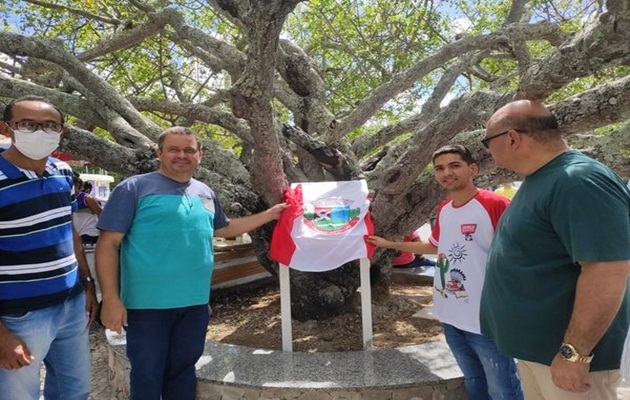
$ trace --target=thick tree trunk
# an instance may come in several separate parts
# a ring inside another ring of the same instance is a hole
[[[310,319],[326,319],[345,312],[349,311],[354,296],[359,285],[359,276],[360,271],[358,262],[351,262],[331,271],[314,273],[291,270],[291,294],[292,314],[293,318],[302,321]]]

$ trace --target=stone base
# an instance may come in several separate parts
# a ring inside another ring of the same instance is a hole
[[[464,391],[458,383],[456,388],[448,388],[448,385],[441,385],[434,387],[429,387],[400,389],[357,389],[352,391],[344,390],[307,389],[299,390],[293,389],[249,388],[211,384],[199,380],[196,399],[213,400],[252,400],[256,399],[275,400],[462,400],[467,398]]]
[[[376,350],[326,353],[293,353],[252,348],[208,341],[203,355],[196,365],[198,378],[197,399],[232,400],[274,399],[281,400],[352,400],[356,399],[377,400],[412,400],[428,399],[453,400],[466,399],[462,375],[445,342],[439,342],[388,350]],[[125,353],[125,339],[108,330],[110,380],[120,399],[129,398],[129,365]]]

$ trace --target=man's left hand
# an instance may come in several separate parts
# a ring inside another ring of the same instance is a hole
[[[564,390],[570,392],[586,392],[590,387],[588,380],[588,376],[591,364],[571,362],[564,359],[558,354],[553,359],[550,367],[552,380],[555,385]]]
[[[96,296],[95,282],[91,281],[84,284],[84,288],[86,297],[86,311],[88,315],[88,326],[90,326],[94,321],[96,317],[98,308],[98,304]]]

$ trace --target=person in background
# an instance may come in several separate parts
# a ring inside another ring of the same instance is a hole
[[[626,290],[630,270],[630,193],[624,181],[607,167],[579,152],[570,149],[564,140],[556,118],[543,104],[534,101],[520,100],[508,104],[495,112],[487,123],[485,137],[482,142],[498,165],[525,176],[518,193],[501,218],[489,254],[481,307],[482,333],[493,339],[502,352],[518,359],[518,366],[526,398],[554,400],[595,399],[616,400],[620,376],[619,369],[622,350],[630,321],[630,293]]]
[[[12,138],[9,149],[0,151],[0,400],[36,400],[40,398],[40,370],[42,362],[47,370],[43,393],[46,400],[84,400],[88,398],[90,387],[90,350],[88,340],[88,326],[94,316],[96,305],[93,280],[90,275],[80,239],[72,225],[72,170],[67,164],[51,157],[65,131],[63,113],[43,97],[27,96],[14,100],[6,106],[0,126],[0,133]]]
[[[192,176],[202,157],[201,143],[196,135],[187,127],[172,127],[163,132],[158,139],[159,171],[131,177],[120,183],[111,194],[105,206],[98,224],[101,233],[96,250],[96,266],[102,292],[102,306],[101,319],[107,328],[120,333],[124,327],[126,333],[128,358],[131,366],[130,379],[131,399],[166,399],[191,400],[195,398],[196,386],[195,364],[202,354],[209,320],[209,306],[211,277],[213,268],[213,236],[234,237],[278,218],[288,204],[282,203],[258,214],[230,220],[225,215],[214,191]]]
[[[496,193],[503,196],[509,198],[511,201],[517,192],[518,188],[515,187],[512,182],[508,182],[506,183],[505,183],[500,187],[494,190],[494,193]]]
[[[84,182],[79,178],[75,178],[74,188],[75,190],[75,197],[77,205],[77,209],[73,214],[73,222],[81,238],[84,245],[95,245],[98,240],[99,234],[97,227],[98,218],[102,212],[102,208],[97,200],[91,195],[92,185],[90,182]]]
[[[376,236],[370,236],[367,240],[376,246],[423,254],[439,254],[434,279],[433,298],[434,302],[433,313],[442,323],[446,340],[463,374],[468,398],[477,400],[494,399],[516,400],[523,399],[522,389],[516,371],[514,360],[499,351],[491,339],[481,334],[479,322],[479,307],[484,280],[487,255],[499,219],[509,203],[508,199],[485,190],[480,190],[474,185],[473,178],[478,173],[478,169],[469,150],[462,145],[449,145],[436,150],[432,156],[436,181],[448,191],[448,198],[439,205],[435,224],[428,242],[423,241],[409,242],[392,242]]]
[[[437,264],[435,262],[426,258],[422,255],[417,255],[413,253],[409,252],[401,252],[391,262],[393,268],[409,268],[430,266],[434,266]],[[408,242],[413,242],[420,241],[420,238],[416,230],[409,235],[404,236],[403,241]]]

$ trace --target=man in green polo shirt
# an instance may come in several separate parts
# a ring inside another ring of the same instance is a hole
[[[604,165],[568,147],[561,135],[556,118],[542,104],[521,99],[502,107],[489,119],[483,143],[489,150],[497,164],[525,176],[519,192],[501,218],[489,254],[481,307],[481,333],[492,338],[502,352],[518,359],[518,367],[526,399],[617,399],[616,390],[620,380],[619,368],[623,345],[630,321],[630,297],[626,287],[630,270],[630,193],[623,180]]]

